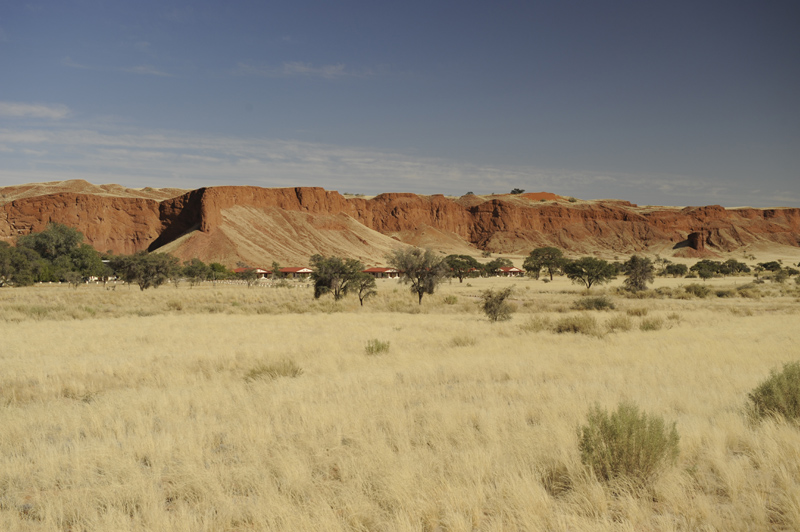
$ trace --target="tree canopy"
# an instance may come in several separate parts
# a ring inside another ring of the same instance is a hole
[[[634,291],[641,291],[646,289],[648,283],[654,282],[655,267],[650,259],[633,255],[630,259],[623,264],[623,270],[626,276],[624,283],[627,289]]]
[[[564,265],[564,271],[568,278],[574,282],[584,284],[588,290],[595,284],[602,284],[609,281],[615,277],[616,273],[615,269],[613,265],[604,260],[593,257],[584,257],[573,261],[569,262]]]
[[[344,259],[336,256],[326,257],[315,253],[310,259],[312,271],[311,278],[314,282],[314,297],[318,298],[327,293],[332,293],[335,301],[339,300],[353,289],[364,268],[363,264],[355,259]]]
[[[543,268],[547,273],[552,281],[554,274],[561,270],[565,261],[561,250],[554,247],[541,247],[533,250],[525,260],[522,267],[537,280]]]
[[[162,253],[149,253],[145,251],[141,251],[132,255],[115,257],[111,262],[112,267],[120,278],[129,283],[136,283],[142,291],[152,287],[157,288],[167,281],[173,273],[175,269],[179,268],[179,261],[176,257]]]
[[[424,294],[433,294],[436,287],[445,275],[447,269],[444,260],[440,258],[430,249],[409,248],[405,249],[394,249],[387,257],[387,262],[401,273],[401,279],[405,282],[410,284],[411,291],[418,296],[418,301],[420,305]]]
[[[446,267],[450,270],[450,275],[459,279],[459,282],[463,282],[464,278],[470,275],[474,272],[480,271],[481,265],[474,257],[467,255],[454,255],[448,255],[444,260]]]

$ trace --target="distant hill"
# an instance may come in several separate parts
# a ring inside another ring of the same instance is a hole
[[[51,221],[76,227],[97,250],[130,253],[143,249],[168,251],[184,259],[194,257],[233,265],[241,261],[252,265],[305,264],[312,253],[355,257],[368,264],[381,264],[388,250],[405,244],[427,247],[446,253],[479,254],[483,251],[523,256],[535,247],[550,245],[564,249],[568,254],[593,254],[608,257],[638,253],[693,257],[745,252],[778,246],[800,247],[800,208],[755,209],[749,208],[725,209],[719,206],[691,207],[641,207],[622,200],[578,200],[545,193],[453,197],[390,193],[368,198],[342,196],[337,192],[311,187],[270,189],[244,186],[209,187],[190,191],[175,189],[131,189],[115,185],[93,185],[84,181],[67,181],[0,188],[0,240],[13,241],[16,236],[40,231]]]

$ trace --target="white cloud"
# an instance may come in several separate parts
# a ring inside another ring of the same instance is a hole
[[[151,75],[163,77],[172,77],[172,75],[168,73],[159,70],[152,66],[148,65],[140,65],[133,67],[123,68],[119,69],[124,72],[143,75]]]
[[[78,63],[74,61],[68,56],[62,59],[61,64],[68,67],[81,69],[92,70],[96,70],[95,68],[90,66]]]
[[[76,62],[69,57],[65,57],[61,62],[62,65],[67,67],[88,70],[104,72],[122,72],[143,75],[151,75],[163,77],[173,77],[173,75],[167,72],[162,71],[151,65],[140,65],[131,67],[109,68],[97,67]]]
[[[320,77],[326,79],[332,79],[349,76],[363,76],[367,73],[359,73],[346,69],[345,65],[340,63],[338,64],[315,66],[309,63],[297,62],[285,62],[279,67],[253,65],[243,62],[239,62],[234,72],[241,74],[268,77]]]
[[[69,115],[70,111],[68,107],[64,105],[58,104],[44,105],[46,104],[35,104],[16,102],[4,102],[0,101],[0,116],[4,117],[19,118],[29,117],[36,118],[43,118],[57,120],[63,119]]]
[[[219,185],[252,185],[268,187],[320,186],[330,190],[346,190],[365,193],[400,192],[462,194],[470,189],[478,194],[507,192],[516,186],[531,191],[545,191],[582,198],[617,198],[636,202],[636,198],[647,198],[647,203],[676,205],[720,203],[726,205],[752,204],[762,207],[800,203],[797,192],[787,191],[780,198],[772,191],[739,190],[735,185],[691,177],[660,174],[637,175],[523,167],[478,165],[430,157],[419,157],[390,151],[287,140],[202,135],[170,131],[149,131],[97,125],[92,127],[30,128],[0,128],[0,144],[4,164],[0,171],[0,186],[15,184],[80,178],[97,183],[117,183],[129,186],[155,186],[189,188]]]

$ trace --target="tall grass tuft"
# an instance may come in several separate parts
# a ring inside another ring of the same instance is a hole
[[[654,331],[659,330],[663,327],[664,323],[664,319],[657,317],[651,318],[644,318],[641,322],[639,327],[641,331]]]
[[[582,463],[593,471],[599,480],[610,481],[621,477],[640,485],[646,484],[654,478],[667,466],[675,462],[679,453],[679,436],[674,424],[670,427],[664,422],[663,418],[640,413],[638,407],[631,403],[624,402],[618,405],[617,410],[610,414],[597,405],[590,410],[587,420],[587,424],[578,428],[579,449]]]
[[[390,348],[390,342],[386,341],[381,341],[377,339],[373,339],[368,341],[365,348],[365,355],[371,356],[383,354],[388,352]]]
[[[554,326],[554,331],[558,333],[578,333],[590,335],[594,335],[598,334],[598,327],[597,322],[592,316],[569,316],[559,319]]]
[[[611,310],[615,308],[615,306],[611,299],[606,296],[596,296],[594,297],[584,297],[576,301],[573,305],[573,309],[578,310]]]
[[[753,390],[748,396],[750,401],[749,412],[754,419],[761,419],[767,417],[782,417],[788,420],[800,421],[800,362],[792,362],[784,365],[781,372],[772,370],[770,376]]]
[[[280,377],[287,377],[294,378],[303,374],[303,369],[297,365],[293,360],[285,359],[271,363],[262,363],[248,371],[245,375],[245,380],[249,382],[261,379],[265,379],[269,380],[276,379]]]

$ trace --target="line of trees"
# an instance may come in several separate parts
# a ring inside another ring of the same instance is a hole
[[[76,286],[82,281],[92,278],[104,281],[113,276],[127,283],[138,285],[141,290],[158,287],[169,281],[176,286],[184,279],[193,287],[206,280],[240,279],[250,286],[258,279],[255,269],[246,267],[236,274],[219,263],[206,264],[197,257],[181,264],[177,258],[168,254],[143,251],[129,255],[102,254],[83,242],[84,236],[77,230],[64,225],[52,223],[42,232],[19,237],[16,247],[0,241],[0,286],[12,285],[23,286],[39,282],[68,282]],[[566,259],[560,249],[553,247],[541,247],[533,250],[522,264],[528,275],[538,279],[543,273],[551,280],[560,273],[589,289],[625,274],[625,288],[634,291],[644,290],[656,275],[710,277],[751,273],[750,266],[732,259],[723,262],[704,259],[689,267],[656,256],[655,261],[634,255],[628,261],[611,263],[599,258],[587,256],[574,260]],[[437,285],[446,277],[458,278],[461,283],[464,278],[497,274],[501,268],[514,266],[508,258],[497,258],[482,264],[470,255],[449,255],[443,258],[429,249],[407,248],[395,250],[386,257],[387,263],[401,272],[401,280],[408,284],[421,305],[424,294],[433,294]],[[315,255],[310,258],[315,299],[331,293],[336,301],[349,294],[355,292],[361,304],[376,293],[375,277],[363,272],[364,266],[359,260]],[[759,263],[754,269],[757,279],[760,273],[769,272],[773,280],[781,281],[800,272],[792,267],[784,267],[779,260]],[[279,265],[273,262],[273,270],[278,271]]]
[[[181,265],[176,257],[162,253],[150,253],[143,251],[130,255],[115,255],[110,252],[100,253],[90,245],[83,242],[85,236],[76,229],[58,223],[50,223],[44,231],[17,238],[16,247],[0,240],[0,286],[27,286],[39,282],[67,282],[76,287],[82,282],[91,279],[96,279],[104,282],[114,277],[127,283],[136,284],[142,289],[160,286],[169,280],[176,284],[182,279],[187,279],[192,287],[203,280],[228,279],[233,278],[235,274],[219,263],[206,264],[198,259],[193,259]]]

